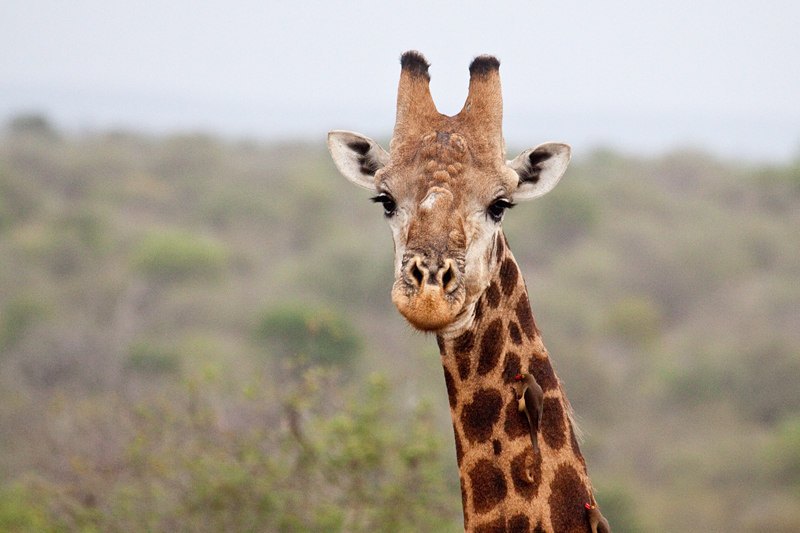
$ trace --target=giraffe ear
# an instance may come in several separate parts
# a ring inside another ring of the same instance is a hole
[[[571,157],[571,149],[569,145],[561,143],[545,143],[525,151],[512,161],[508,161],[507,165],[516,172],[519,178],[519,184],[513,195],[513,201],[521,201],[533,199],[543,195],[553,189],[565,171]]]
[[[389,154],[375,141],[357,133],[346,131],[331,131],[328,135],[328,146],[334,161],[339,170],[348,180],[361,187],[372,190],[377,190],[374,177],[376,172],[385,166],[389,160]]]

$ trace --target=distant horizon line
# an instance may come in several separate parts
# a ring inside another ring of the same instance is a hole
[[[6,124],[16,116],[37,114],[44,116],[57,130],[71,133],[117,131],[157,135],[202,133],[225,138],[269,141],[322,139],[328,130],[349,129],[380,139],[390,137],[394,121],[394,109],[389,106],[368,105],[357,110],[343,106],[307,105],[268,105],[250,102],[233,102],[136,94],[116,94],[106,91],[89,92],[48,90],[28,91],[0,86],[0,124]],[[506,110],[504,124],[504,134],[509,147],[524,147],[552,140],[567,142],[578,152],[608,149],[626,154],[650,156],[672,152],[678,149],[692,149],[725,159],[767,163],[788,163],[800,160],[800,117],[744,114],[734,116],[711,112],[676,111],[672,112],[637,112],[537,110]]]

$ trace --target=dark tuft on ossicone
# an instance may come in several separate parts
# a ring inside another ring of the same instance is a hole
[[[429,64],[423,55],[419,51],[412,50],[404,53],[401,57],[401,68],[404,70],[408,70],[409,73],[415,76],[425,76],[429,81],[430,77],[428,72]]]
[[[469,68],[470,74],[472,76],[483,76],[495,71],[499,70],[500,63],[498,59],[490,55],[482,55],[475,58],[472,62]]]

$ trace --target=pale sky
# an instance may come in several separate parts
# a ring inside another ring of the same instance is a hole
[[[570,143],[579,153],[601,145],[636,153],[661,153],[679,146],[693,146],[726,157],[782,161],[800,157],[800,0],[705,0],[442,2],[407,0],[390,4],[366,0],[324,1],[238,1],[4,0],[0,3],[0,121],[24,111],[43,111],[60,127],[75,130],[125,127],[160,133],[201,130],[217,134],[271,139],[288,136],[322,140],[327,129],[351,129],[382,140],[391,133],[401,52],[419,49],[431,63],[432,91],[440,112],[456,114],[466,98],[469,61],[478,54],[491,53],[501,60],[507,144],[523,148],[551,139]]]

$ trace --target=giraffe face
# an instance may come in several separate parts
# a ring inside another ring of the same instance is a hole
[[[355,133],[339,131],[329,133],[328,144],[339,170],[354,183],[375,192],[373,201],[382,205],[385,217],[391,229],[395,247],[393,301],[402,315],[417,329],[442,333],[461,329],[470,323],[475,303],[488,286],[496,264],[493,245],[505,211],[515,203],[542,195],[554,187],[569,161],[569,146],[551,142],[528,150],[514,160],[506,162],[503,157],[481,159],[483,144],[474,141],[468,133],[455,132],[448,121],[443,121],[437,130],[426,132],[413,142],[395,143],[391,154],[387,153],[374,141]]]
[[[373,200],[381,204],[392,232],[395,249],[395,279],[391,298],[403,316],[417,329],[445,334],[462,329],[471,323],[475,303],[487,288],[496,265],[493,246],[505,210],[516,202],[541,196],[553,188],[565,170],[570,156],[569,146],[557,143],[547,143],[525,151],[513,161],[506,161],[501,129],[502,107],[497,60],[490,56],[479,56],[470,67],[470,83],[467,101],[459,114],[450,117],[437,113],[429,92],[428,64],[419,53],[409,52],[403,55],[395,130],[388,153],[373,140],[352,132],[336,131],[329,133],[328,145],[337,166],[346,177],[359,186],[375,191]]]
[[[480,295],[488,286],[493,265],[492,241],[500,226],[504,210],[512,204],[512,195],[517,186],[518,176],[504,164],[482,171],[474,167],[468,137],[454,132],[432,131],[422,136],[412,158],[391,158],[388,164],[375,174],[377,201],[382,202],[395,245],[395,281],[392,291],[392,299],[400,312],[415,328],[426,331],[440,331],[467,318]]]

